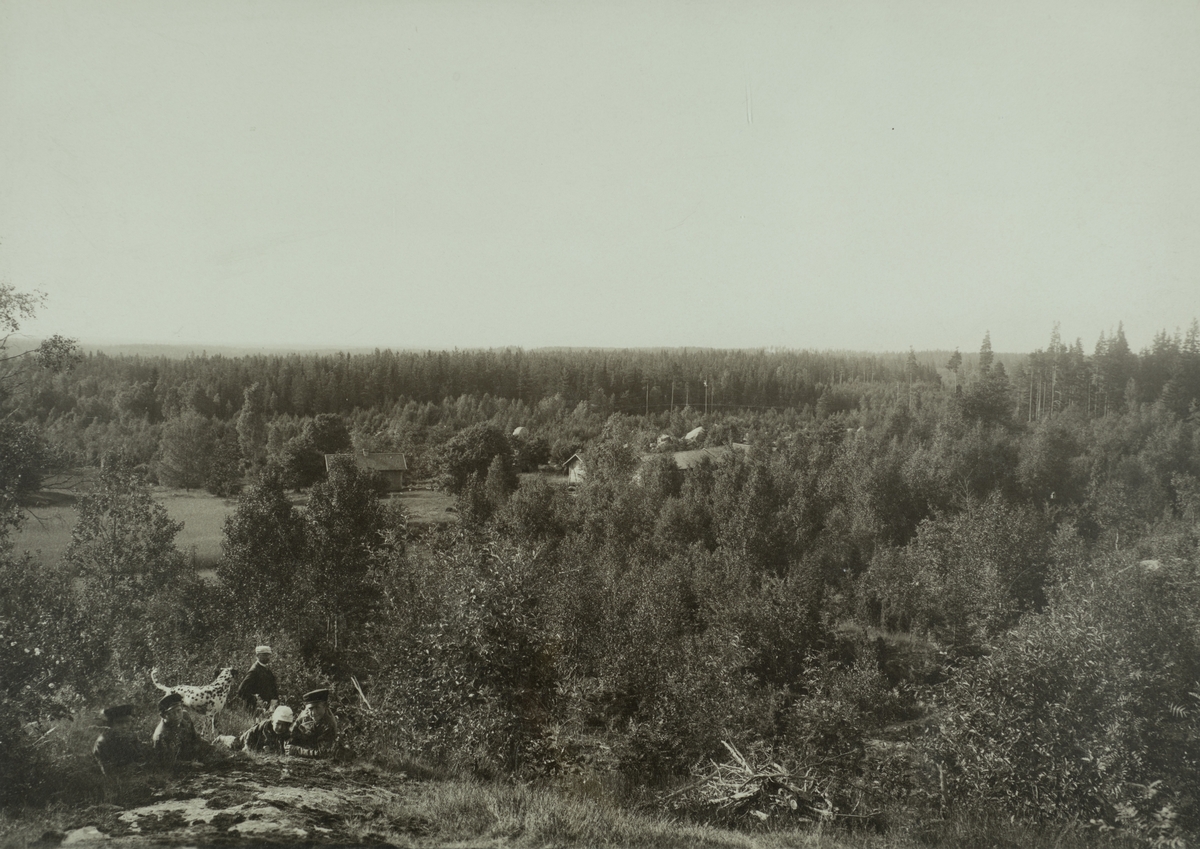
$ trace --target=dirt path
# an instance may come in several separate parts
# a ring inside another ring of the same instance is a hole
[[[349,844],[369,846],[419,842],[429,824],[401,814],[403,794],[414,786],[401,775],[390,775],[367,767],[263,756],[251,760],[247,755],[211,766],[182,765],[175,776],[154,793],[151,803],[127,808],[104,804],[80,811],[70,830],[61,835],[46,835],[41,845],[129,847],[146,846]]]

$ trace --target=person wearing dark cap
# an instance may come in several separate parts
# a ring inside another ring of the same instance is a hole
[[[143,743],[136,738],[132,726],[133,705],[127,704],[104,708],[103,714],[108,726],[98,737],[94,744],[92,752],[103,773],[107,775],[114,770],[144,761],[146,753]]]
[[[266,645],[258,645],[255,650],[256,658],[246,677],[238,687],[237,694],[249,712],[257,711],[260,700],[268,711],[273,711],[278,703],[278,688],[275,674],[269,667],[272,656],[272,648]]]
[[[338,735],[337,722],[328,705],[330,693],[329,689],[317,689],[303,695],[305,706],[293,726],[291,738],[284,749],[289,755],[310,758],[329,757],[335,751]]]
[[[169,693],[160,700],[158,705],[161,718],[152,736],[152,746],[156,758],[161,765],[170,766],[180,760],[197,760],[204,756],[208,747],[196,731],[192,717],[183,704],[183,697],[177,693]]]

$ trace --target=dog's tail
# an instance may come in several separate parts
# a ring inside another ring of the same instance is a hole
[[[151,669],[151,678],[152,682],[156,688],[166,693],[170,693],[172,689],[159,683],[156,677],[157,669],[156,667]]]

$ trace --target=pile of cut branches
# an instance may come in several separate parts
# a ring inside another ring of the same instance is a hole
[[[665,801],[674,809],[704,815],[708,818],[731,824],[755,819],[762,823],[785,818],[800,822],[815,822],[834,816],[833,804],[828,794],[823,790],[810,770],[798,775],[777,762],[764,758],[747,757],[729,742],[722,742],[731,759],[720,763],[711,760],[707,766],[693,769],[694,781],[666,797]]]

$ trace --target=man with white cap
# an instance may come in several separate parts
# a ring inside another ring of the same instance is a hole
[[[285,705],[281,705],[274,709],[272,716],[242,733],[232,747],[236,749],[243,749],[249,752],[264,752],[281,755],[285,753],[284,747],[290,737],[294,717],[291,708]]]
[[[267,711],[273,711],[278,704],[278,688],[276,678],[269,666],[272,656],[272,648],[266,645],[260,645],[255,648],[256,659],[242,683],[238,687],[237,694],[250,712],[256,712],[260,701],[265,705]]]
[[[308,692],[303,696],[304,708],[294,723],[290,740],[285,746],[285,751],[291,756],[314,758],[328,757],[333,754],[337,743],[338,729],[336,720],[328,706],[330,690],[323,688]]]

